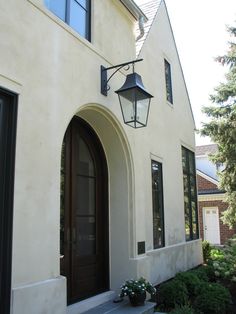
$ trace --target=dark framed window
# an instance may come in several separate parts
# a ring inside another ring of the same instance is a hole
[[[152,160],[151,162],[152,176],[152,188],[153,210],[153,241],[154,249],[162,247],[165,245],[164,240],[164,215],[163,194],[163,183],[162,168],[162,164],[156,161]]]
[[[199,238],[198,213],[197,202],[196,174],[195,161],[195,156],[193,152],[182,146],[182,157],[183,175],[184,197],[185,222],[185,232],[187,241],[193,240]]]
[[[91,39],[91,0],[45,0],[45,3],[48,9],[56,15],[62,20],[69,25],[75,30],[83,37],[90,41]]]
[[[171,66],[167,60],[165,58],[164,60],[165,74],[166,90],[166,97],[167,101],[169,101],[172,105],[173,103],[173,98],[172,87],[171,70]]]
[[[13,219],[13,207],[14,185],[15,152],[16,134],[17,110],[17,95],[1,88],[0,89],[0,314],[10,314],[11,286],[11,276],[12,254],[12,241]]]

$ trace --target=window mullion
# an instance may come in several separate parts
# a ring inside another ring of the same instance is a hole
[[[70,25],[70,14],[71,16],[70,12],[71,6],[71,1],[73,0],[66,0],[66,23]]]
[[[88,2],[87,0],[86,7],[86,35],[88,40],[91,41],[91,0],[89,0]]]

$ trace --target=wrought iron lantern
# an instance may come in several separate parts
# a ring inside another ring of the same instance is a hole
[[[138,128],[145,127],[147,123],[149,111],[150,101],[153,96],[147,92],[142,82],[141,76],[134,71],[134,63],[141,61],[144,59],[139,59],[137,60],[118,65],[113,67],[107,68],[101,67],[101,92],[103,95],[107,95],[108,87],[108,82],[114,74],[126,65],[133,64],[133,73],[127,75],[126,80],[123,86],[115,92],[118,94],[120,104],[123,117],[124,123],[134,128]],[[114,68],[118,68],[110,77],[107,81],[107,71]]]

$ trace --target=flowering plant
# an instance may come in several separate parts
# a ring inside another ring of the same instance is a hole
[[[125,283],[121,286],[121,290],[120,297],[122,298],[125,296],[132,296],[141,294],[145,292],[147,292],[151,294],[153,294],[157,291],[156,290],[151,283],[150,283],[145,279],[142,277],[137,280],[133,280],[133,279],[125,281]]]

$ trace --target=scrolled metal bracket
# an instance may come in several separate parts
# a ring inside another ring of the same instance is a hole
[[[134,70],[134,64],[138,62],[143,61],[143,59],[139,59],[120,64],[106,68],[105,67],[101,65],[101,94],[104,94],[102,95],[107,96],[107,93],[110,88],[110,87],[108,84],[108,83],[113,76],[120,70],[123,68],[127,71],[130,69],[130,64],[132,64]],[[108,79],[107,77],[107,71],[112,70],[112,69],[116,69],[109,77]],[[128,68],[125,68],[126,67]]]

